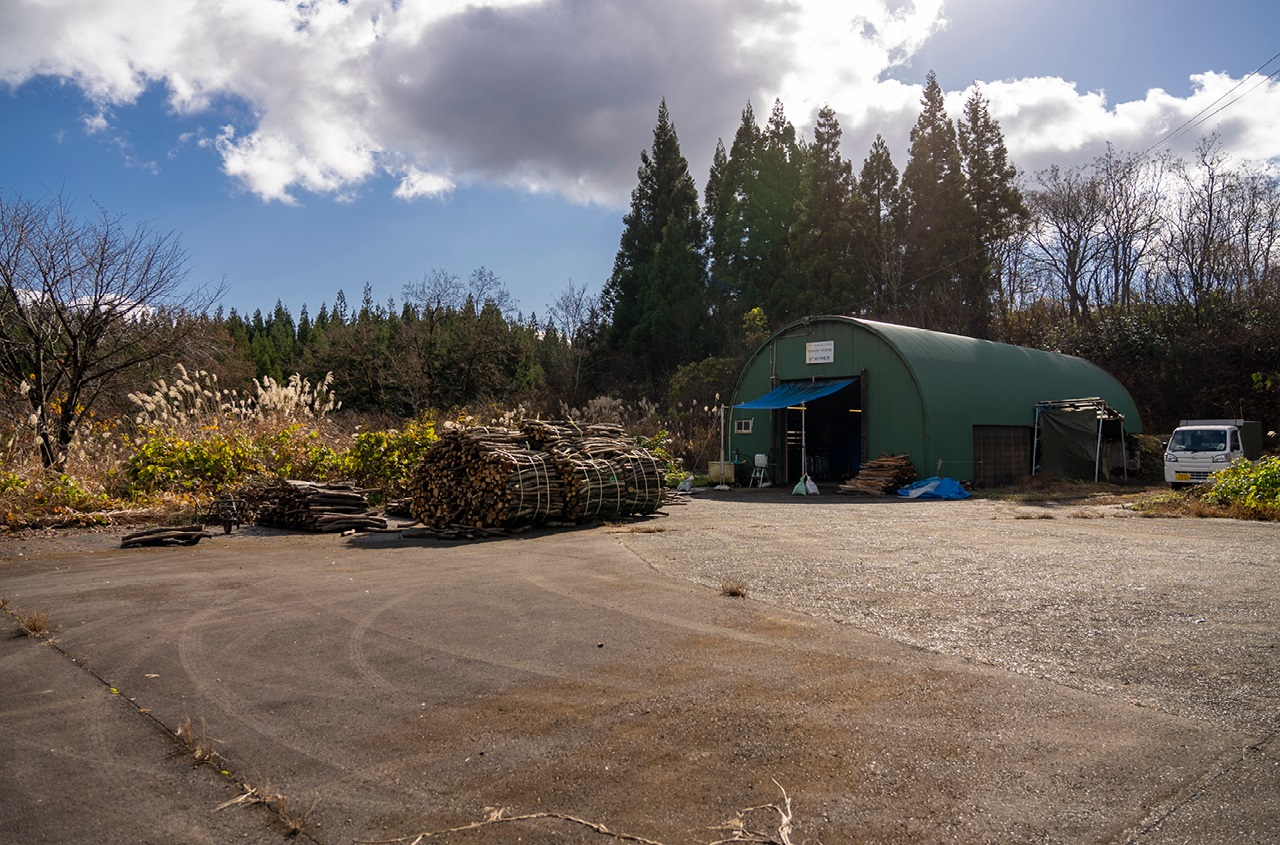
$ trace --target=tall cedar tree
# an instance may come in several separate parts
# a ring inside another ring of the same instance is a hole
[[[788,241],[797,213],[801,182],[802,149],[793,126],[786,118],[781,101],[776,101],[757,148],[756,166],[751,169],[744,183],[745,201],[742,210],[745,232],[743,247],[743,284],[746,307],[763,307],[768,318],[776,326],[795,315],[796,305],[786,284]]]
[[[647,274],[650,280],[643,294],[643,312],[640,322],[633,331],[629,350],[632,361],[643,366],[643,375],[652,386],[664,388],[681,365],[702,359],[708,352],[706,341],[708,312],[705,259],[700,247],[701,233],[689,231],[699,223],[674,214],[669,218]]]
[[[611,325],[607,343],[614,358],[614,375],[629,381],[644,380],[654,385],[674,371],[668,358],[693,360],[702,356],[701,337],[675,334],[681,326],[659,313],[652,313],[670,292],[701,316],[707,314],[704,251],[705,236],[697,189],[690,174],[664,99],[659,108],[651,152],[642,150],[637,186],[632,193],[631,209],[624,219],[624,228],[611,277],[605,285],[603,299]],[[674,347],[657,359],[655,345]]]
[[[987,338],[990,329],[993,297],[999,289],[1012,239],[1030,217],[1017,183],[1017,170],[1010,162],[998,122],[991,117],[987,101],[980,90],[976,89],[965,104],[963,118],[958,127],[958,140],[964,168],[968,198],[972,209],[970,237],[974,251],[970,259],[963,263],[963,297],[969,317],[968,335]]]
[[[928,73],[922,99],[923,109],[910,135],[911,143],[908,163],[903,171],[902,194],[905,300],[896,318],[919,327],[952,332],[967,332],[973,323],[972,302],[967,301],[962,266],[973,252],[971,208],[967,195],[955,127],[946,114],[942,91],[932,70]]]
[[[717,342],[721,349],[731,346],[741,333],[742,314],[751,307],[744,299],[748,263],[744,248],[747,238],[747,223],[744,213],[747,200],[747,183],[756,179],[761,133],[749,101],[741,114],[741,120],[728,154],[724,154],[723,142],[718,142],[706,189],[706,215],[712,296],[716,311]]]
[[[902,218],[901,209],[900,177],[884,138],[878,134],[862,167],[857,186],[861,201],[857,207],[858,215],[857,262],[867,281],[867,297],[860,311],[882,318],[898,313],[902,305],[900,290],[903,270],[899,226]]]
[[[793,310],[806,314],[844,313],[864,298],[866,291],[855,275],[853,259],[855,205],[856,195],[851,163],[840,155],[841,130],[834,110],[825,105],[818,113],[813,142],[806,150],[798,215],[791,232],[789,254],[789,277],[793,284]]]
[[[711,314],[708,324],[708,344],[713,351],[722,351],[732,345],[738,334],[736,327],[740,322],[736,308],[736,290],[729,280],[722,234],[717,232],[717,226],[722,226],[728,217],[728,210],[734,199],[729,177],[729,158],[722,139],[718,139],[704,190],[704,209],[703,213],[706,236],[706,254],[708,262],[708,298]]]

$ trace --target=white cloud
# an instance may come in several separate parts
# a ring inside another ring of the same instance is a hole
[[[80,86],[95,106],[85,130],[109,133],[113,112],[128,107],[150,86],[163,84],[173,111],[192,115],[234,101],[248,116],[224,128],[213,143],[230,178],[264,200],[294,203],[302,192],[347,198],[372,179],[388,173],[399,178],[394,193],[404,199],[441,196],[459,185],[481,182],[559,193],[576,201],[623,205],[634,182],[639,151],[648,145],[659,99],[666,98],[696,178],[704,176],[717,137],[731,138],[742,106],[751,99],[759,117],[780,97],[793,121],[803,126],[824,102],[837,110],[845,129],[846,153],[858,163],[877,133],[883,134],[901,167],[919,106],[920,88],[886,78],[945,27],[943,0],[512,0],[479,4],[466,0],[312,0],[298,4],[260,0],[18,0],[0,5],[0,80],[14,87],[43,74]],[[1026,78],[983,85],[1016,162],[1027,171],[1097,154],[1106,139],[1129,152],[1143,150],[1236,83],[1225,75],[1207,73],[1192,77],[1194,93],[1183,99],[1153,89],[1143,100],[1113,105],[1058,78]],[[1210,120],[1186,142],[1216,127],[1245,157],[1274,158],[1280,151],[1280,89],[1272,82]],[[965,91],[948,95],[949,112],[958,116]]]
[[[404,171],[397,187],[394,192],[394,196],[400,199],[408,201],[424,197],[437,197],[445,195],[452,191],[455,186],[451,179],[443,176],[422,171],[413,166],[408,166]]]
[[[110,124],[105,113],[101,109],[93,114],[85,115],[82,119],[86,134],[93,135],[103,133],[109,129]]]

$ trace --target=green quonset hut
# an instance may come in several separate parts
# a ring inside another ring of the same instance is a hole
[[[988,484],[1006,484],[1031,473],[1038,403],[1087,397],[1103,399],[1109,411],[1121,413],[1126,433],[1141,432],[1141,416],[1126,389],[1103,369],[1076,357],[915,328],[841,316],[815,316],[796,321],[775,333],[752,354],[738,379],[726,423],[728,446],[740,465],[753,466],[757,454],[766,456],[771,481],[792,484],[802,476],[802,446],[807,454],[810,472],[818,481],[850,477],[867,460],[886,454],[907,454],[922,477],[938,474]]]

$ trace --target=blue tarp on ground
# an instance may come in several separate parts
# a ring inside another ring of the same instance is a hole
[[[910,498],[959,500],[969,498],[971,494],[967,491],[954,479],[934,477],[919,481],[898,490],[898,495]]]
[[[768,393],[754,400],[734,406],[734,408],[752,410],[777,409],[784,408],[829,395],[853,383],[854,379],[823,379],[812,381],[783,383]]]

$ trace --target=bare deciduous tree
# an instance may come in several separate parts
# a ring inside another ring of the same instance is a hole
[[[1059,289],[1071,317],[1090,322],[1093,316],[1090,292],[1094,289],[1096,276],[1101,271],[1102,243],[1101,223],[1104,211],[1098,180],[1081,168],[1073,168],[1063,171],[1054,166],[1036,175],[1041,188],[1031,192],[1030,203],[1036,219],[1029,240],[1033,261],[1051,284]]]
[[[554,327],[558,336],[571,356],[566,400],[573,404],[578,401],[585,365],[593,350],[589,335],[598,332],[601,319],[599,296],[589,294],[585,284],[577,285],[570,281],[550,306],[548,323]]]
[[[1166,156],[1149,159],[1139,156],[1124,156],[1117,153],[1108,145],[1106,154],[1095,162],[1094,169],[1103,198],[1102,224],[1104,235],[1104,249],[1109,266],[1103,284],[1098,285],[1097,298],[1099,303],[1127,308],[1136,300],[1138,280],[1149,261],[1148,254],[1159,239],[1163,223],[1161,201],[1164,177],[1168,164]]]
[[[175,234],[158,232],[145,223],[128,230],[121,217],[98,207],[96,217],[83,221],[74,216],[69,202],[60,196],[38,200],[0,195],[0,373],[22,394],[35,426],[42,462],[50,468],[60,466],[77,431],[94,405],[143,368],[167,365],[183,352],[184,342],[198,332],[197,314],[212,303],[221,291],[202,287],[189,291],[184,288],[187,256]]]

